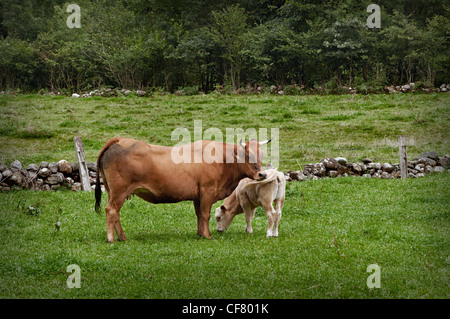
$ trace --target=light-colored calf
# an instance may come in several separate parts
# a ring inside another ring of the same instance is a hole
[[[282,208],[285,198],[285,194],[286,180],[284,174],[274,169],[266,169],[267,177],[264,181],[255,181],[248,178],[242,179],[231,195],[225,199],[223,204],[216,209],[215,215],[218,231],[224,231],[230,226],[232,221],[237,214],[245,213],[245,217],[247,224],[245,231],[249,233],[253,232],[251,224],[257,207],[261,206],[265,209],[268,221],[267,237],[278,237],[278,226],[281,218]]]

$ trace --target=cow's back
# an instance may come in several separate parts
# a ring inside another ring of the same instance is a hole
[[[236,190],[239,199],[242,205],[244,200],[249,200],[254,206],[258,206],[262,205],[261,200],[267,200],[271,202],[275,200],[284,200],[285,194],[285,190],[286,180],[284,174],[273,169],[267,171],[267,172],[272,171],[277,175],[273,177],[275,178],[269,182],[264,181],[258,182],[252,180],[248,178],[241,180]]]

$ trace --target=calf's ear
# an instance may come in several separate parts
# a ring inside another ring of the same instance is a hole
[[[226,211],[226,207],[223,205],[221,205],[220,208],[222,211]]]

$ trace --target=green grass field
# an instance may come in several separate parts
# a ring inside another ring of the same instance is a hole
[[[263,210],[258,208],[253,224],[253,235],[245,233],[245,218],[240,214],[225,233],[216,232],[214,217],[209,223],[214,240],[201,239],[196,234],[196,219],[192,203],[153,205],[135,197],[125,203],[121,213],[121,223],[128,238],[126,242],[106,244],[106,216],[94,214],[94,197],[92,193],[64,191],[50,192],[16,191],[0,193],[0,298],[449,298],[450,240],[450,174],[446,172],[408,180],[385,180],[352,177],[289,183],[278,238],[265,238],[267,220]],[[228,127],[278,127],[280,131],[280,169],[292,169],[327,156],[343,156],[354,162],[366,156],[381,162],[396,162],[398,157],[398,134],[406,134],[409,158],[431,149],[442,155],[450,152],[449,133],[450,96],[446,94],[421,95],[405,94],[401,95],[335,96],[213,96],[177,97],[173,96],[73,99],[66,97],[43,97],[35,95],[0,96],[0,129],[1,161],[7,163],[17,158],[25,164],[64,159],[75,161],[72,136],[81,135],[89,161],[94,161],[102,145],[112,136],[130,136],[152,143],[171,145],[170,134],[177,125],[192,129],[194,119],[203,119],[203,129],[214,126],[224,130]],[[81,288],[68,289],[66,267],[76,263],[81,269]],[[371,263],[380,265],[381,288],[368,289],[366,282],[369,274],[366,270]],[[102,209],[106,204],[107,196],[103,196]],[[58,230],[55,225],[58,220],[62,224]]]
[[[279,128],[280,138],[280,169],[298,169],[298,163],[302,165],[330,156],[342,156],[353,162],[368,156],[375,161],[398,162],[398,135],[403,134],[407,137],[408,154],[410,158],[420,155],[423,151],[434,150],[442,156],[450,152],[449,120],[450,112],[450,94],[341,95],[317,96],[226,96],[210,94],[189,97],[175,96],[93,98],[79,99],[61,96],[19,95],[0,95],[0,161],[10,162],[17,158],[26,163],[45,161],[76,160],[72,137],[79,135],[82,139],[88,161],[95,161],[102,146],[113,136],[126,136],[161,145],[175,145],[178,141],[171,141],[171,132],[177,127],[187,127],[193,133],[194,120],[202,120],[203,131],[213,126],[222,130],[225,136],[225,128],[268,128]]]

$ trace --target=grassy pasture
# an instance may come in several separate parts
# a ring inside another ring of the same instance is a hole
[[[93,213],[93,194],[67,191],[48,192],[17,191],[0,194],[2,205],[0,217],[1,240],[0,257],[0,297],[17,298],[448,298],[450,253],[449,226],[449,175],[445,173],[429,177],[404,181],[355,178],[330,179],[288,184],[288,194],[281,221],[279,238],[265,238],[267,220],[263,210],[258,209],[253,224],[254,234],[244,233],[245,218],[240,214],[225,233],[215,232],[215,221],[211,218],[210,225],[214,240],[200,239],[196,234],[196,220],[192,204],[187,202],[167,205],[153,205],[136,198],[126,202],[122,210],[122,224],[128,237],[126,242],[106,244],[105,216]],[[69,289],[66,285],[66,266],[77,263],[81,269],[81,289]],[[381,288],[369,289],[365,283],[369,274],[365,271],[370,264],[378,264],[381,268]],[[40,211],[38,215],[30,213],[29,206],[37,207]],[[58,219],[62,225],[56,231],[55,224]]]
[[[177,127],[189,128],[193,140],[194,120],[202,120],[203,131],[211,127],[219,128],[225,136],[225,128],[267,128],[270,135],[270,128],[279,128],[280,138],[280,169],[298,169],[297,160],[300,165],[318,161],[326,156],[343,156],[353,162],[368,156],[375,161],[398,162],[398,135],[403,134],[407,136],[408,153],[411,158],[425,151],[434,150],[443,155],[450,152],[449,130],[450,94],[341,95],[319,96],[220,96],[211,94],[202,96],[180,97],[174,96],[93,98],[79,99],[61,96],[20,95],[16,96],[8,95],[0,96],[0,161],[10,162],[17,158],[24,162],[57,161],[63,158],[70,161],[76,159],[73,147],[73,137],[77,135],[82,137],[88,161],[95,161],[99,150],[110,137],[117,136],[130,136],[153,144],[174,145],[179,141],[171,141],[171,132]]]
[[[0,298],[449,298],[450,241],[449,204],[450,195],[449,172],[408,180],[385,180],[348,177],[288,184],[279,238],[265,238],[267,222],[263,209],[258,209],[253,223],[254,235],[244,234],[245,218],[240,214],[225,233],[216,233],[213,217],[209,223],[214,241],[200,239],[196,234],[196,220],[192,203],[153,205],[136,198],[127,201],[122,209],[121,219],[128,241],[106,245],[105,215],[94,214],[94,194],[68,191],[47,192],[15,191],[0,193]],[[193,129],[193,119],[203,119],[203,128],[216,127],[223,130],[227,127],[280,127],[280,169],[289,169],[330,156],[345,156],[352,162],[367,156],[382,162],[396,162],[398,157],[397,135],[407,135],[409,158],[434,149],[441,155],[450,153],[449,132],[450,97],[446,94],[422,95],[405,94],[401,95],[335,96],[195,96],[191,97],[159,96],[148,98],[131,97],[75,99],[64,97],[45,97],[34,95],[0,96],[0,161],[8,163],[16,158],[25,163],[65,159],[74,161],[73,136],[82,136],[88,161],[94,161],[102,145],[113,135],[131,136],[152,143],[171,145],[170,133],[177,125]],[[81,289],[68,289],[66,267],[75,263],[81,267]],[[369,264],[378,264],[381,268],[381,288],[369,289],[366,284]],[[54,226],[58,220],[61,224],[59,230]],[[102,208],[107,204],[103,195]]]

